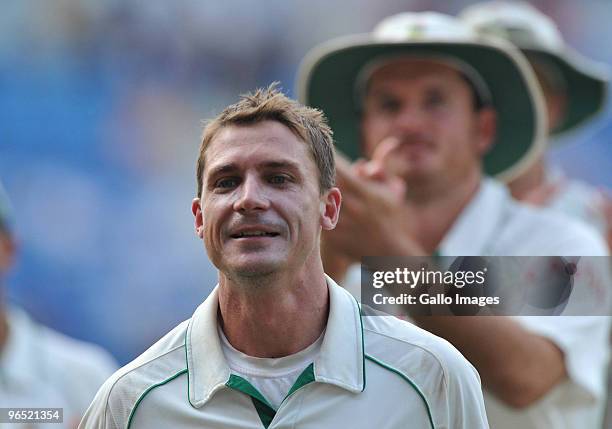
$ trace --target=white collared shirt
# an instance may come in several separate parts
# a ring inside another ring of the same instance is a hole
[[[498,429],[513,428],[529,429],[534,428],[600,428],[605,404],[605,385],[607,364],[609,359],[609,343],[610,321],[608,317],[594,316],[550,316],[546,317],[515,317],[517,321],[531,331],[548,338],[563,351],[569,378],[555,387],[539,401],[526,409],[517,410],[507,406],[485,391],[485,402],[491,427]],[[448,256],[607,256],[607,246],[596,233],[585,225],[549,210],[534,208],[516,202],[502,185],[490,179],[484,179],[476,195],[462,213],[444,239],[440,247],[440,255]],[[608,309],[612,285],[607,284],[601,304]],[[575,290],[580,289],[576,283]]]
[[[548,316],[544,317],[514,317],[524,327],[549,339],[563,351],[569,379],[559,384],[539,401],[526,409],[519,410],[508,407],[485,390],[485,402],[490,426],[495,429],[590,428],[601,428],[606,396],[606,371],[610,353],[609,346],[610,318],[601,316]],[[550,210],[528,206],[515,201],[504,186],[492,179],[484,178],[474,196],[458,217],[440,245],[438,253],[443,256],[607,256],[607,246],[595,231],[582,223]],[[356,297],[360,297],[360,265],[355,265],[348,271],[344,285]],[[608,277],[602,281],[598,304],[602,311],[596,314],[609,314],[612,287]],[[573,293],[579,292],[581,287],[576,283]]]
[[[219,326],[218,331],[224,356],[232,373],[241,377],[253,385],[272,406],[274,410],[277,410],[301,373],[314,361],[320,350],[324,334],[322,333],[317,340],[306,348],[292,355],[276,358],[262,358],[246,355],[233,347]]]
[[[34,322],[26,313],[15,308],[10,308],[7,312],[9,330],[7,340],[0,352],[0,407],[51,408],[63,408],[63,424],[31,424],[27,427],[75,428],[95,394],[105,380],[117,367],[111,356],[99,347],[72,339]]]
[[[137,359],[113,375],[100,390],[81,423],[80,428],[283,428],[312,429],[348,427],[352,429],[369,428],[385,429],[410,427],[419,428],[488,428],[479,377],[474,368],[447,342],[410,324],[388,316],[361,316],[359,306],[348,293],[328,278],[330,305],[328,320],[320,351],[313,363],[304,370],[276,412],[250,383],[232,373],[224,357],[217,329],[218,296],[216,288],[190,319],[182,323]]]
[[[557,187],[556,191],[550,200],[545,202],[546,207],[558,212],[580,220],[589,225],[605,236],[607,229],[606,215],[603,211],[603,197],[601,191],[592,185],[582,181],[567,177],[559,168],[551,167],[546,172],[546,183]]]

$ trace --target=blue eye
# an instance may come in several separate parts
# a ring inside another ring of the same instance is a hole
[[[272,184],[282,184],[286,183],[288,179],[286,176],[282,175],[274,175],[269,178],[269,182]]]
[[[217,188],[221,188],[225,189],[232,188],[237,186],[239,182],[237,178],[226,178],[218,180],[215,184],[216,189]]]

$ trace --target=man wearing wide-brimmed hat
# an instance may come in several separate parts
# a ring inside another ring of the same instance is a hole
[[[492,1],[469,6],[460,15],[461,19],[483,34],[490,34],[508,39],[523,52],[533,68],[540,84],[545,98],[548,117],[548,133],[553,138],[576,129],[591,122],[603,109],[607,95],[608,79],[606,67],[585,58],[565,44],[562,35],[553,21],[530,4],[522,2]],[[607,235],[610,221],[606,220],[605,207],[610,204],[603,193],[586,183],[565,177],[562,172],[547,165],[541,153],[529,168],[509,183],[513,196],[520,200],[545,206],[583,220]]]
[[[380,255],[408,256],[437,254],[443,256],[484,255],[531,256],[607,255],[606,245],[596,233],[580,223],[516,203],[503,185],[490,176],[509,180],[520,174],[541,151],[546,127],[542,97],[533,72],[520,52],[503,40],[484,37],[451,16],[433,13],[406,13],[386,18],[371,34],[341,38],[318,47],[305,59],[299,81],[301,100],[324,111],[335,134],[337,148],[353,161],[362,155],[368,160],[338,164],[338,182],[343,194],[342,213],[336,230],[324,236],[323,251],[326,270],[341,281],[350,266],[365,256]],[[601,413],[609,323],[601,318],[518,317],[506,318],[452,318],[414,317],[416,324],[451,341],[478,369],[488,393],[485,403],[492,428],[595,427]],[[605,306],[607,288],[600,298]]]

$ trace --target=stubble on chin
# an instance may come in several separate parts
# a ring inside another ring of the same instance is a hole
[[[278,274],[278,268],[267,264],[262,264],[251,267],[237,267],[220,270],[220,277],[224,277],[229,282],[236,285],[253,288],[253,287],[260,288],[272,283]]]

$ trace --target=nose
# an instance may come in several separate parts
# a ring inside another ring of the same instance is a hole
[[[421,133],[424,131],[425,123],[425,115],[419,108],[412,106],[404,106],[396,115],[394,119],[396,129],[404,133]]]
[[[251,176],[247,176],[243,181],[240,186],[237,193],[237,198],[233,205],[234,210],[240,212],[261,211],[269,209],[269,200],[266,194],[264,184],[262,184],[258,178]]]

